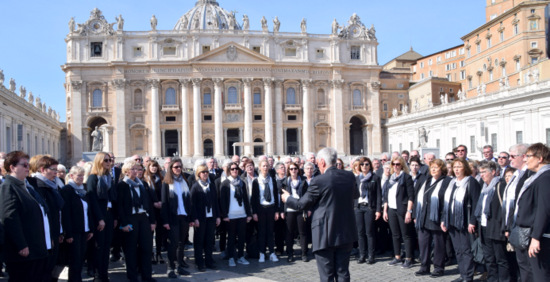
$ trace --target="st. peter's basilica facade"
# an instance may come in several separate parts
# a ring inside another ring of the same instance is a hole
[[[275,17],[269,28],[265,17],[261,19],[262,30],[250,30],[249,18],[244,14],[242,21],[237,22],[235,15],[220,7],[216,0],[199,0],[192,9],[177,20],[173,30],[157,30],[157,20],[155,16],[150,19],[151,29],[147,31],[124,31],[124,18],[119,16],[116,23],[108,23],[100,10],[94,9],[86,22],[77,25],[71,18],[67,38],[67,62],[62,67],[66,77],[68,148],[69,159],[75,161],[81,158],[82,153],[92,149],[91,133],[97,127],[102,136],[102,151],[113,151],[117,158],[137,154],[157,157],[179,155],[185,158],[209,156],[221,157],[235,153],[247,155],[294,155],[317,150],[327,146],[335,147],[339,154],[375,154],[382,151],[379,105],[379,75],[381,68],[377,62],[377,42],[374,27],[367,28],[355,13],[343,26],[327,18],[327,35],[311,34],[307,32],[307,21],[303,20],[298,32],[281,32],[279,19]]]

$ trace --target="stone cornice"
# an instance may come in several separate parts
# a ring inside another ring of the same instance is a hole
[[[4,87],[0,87],[1,96],[6,98],[5,103],[12,103],[16,106],[20,107],[22,112],[27,111],[33,113],[32,118],[37,118],[42,120],[46,124],[54,126],[59,130],[61,130],[62,126],[58,119],[58,114],[56,114],[56,118],[53,117],[53,113],[50,115],[48,111],[44,111],[40,108],[37,107],[15,93]]]

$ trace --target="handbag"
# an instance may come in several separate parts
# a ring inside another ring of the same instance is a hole
[[[473,257],[474,262],[481,264],[484,264],[485,262],[484,254],[482,248],[481,237],[477,237],[473,242],[471,246],[471,249]]]
[[[529,247],[531,231],[532,231],[530,227],[528,228],[516,226],[514,226],[510,233],[509,240],[510,243],[515,249],[520,250],[525,250]]]

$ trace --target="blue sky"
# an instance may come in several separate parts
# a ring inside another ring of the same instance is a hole
[[[60,113],[62,121],[65,121],[64,74],[60,68],[66,61],[66,47],[64,39],[68,32],[68,21],[74,16],[77,23],[84,23],[89,17],[90,11],[97,6],[109,22],[115,22],[115,17],[121,13],[125,20],[124,30],[131,31],[150,30],[149,19],[153,13],[158,18],[158,30],[171,30],[181,16],[195,5],[196,0],[158,0],[154,1],[136,0],[57,0],[53,1],[21,0],[18,1],[3,1],[1,5],[3,12],[0,18],[0,69],[4,71],[5,80],[4,85],[8,86],[9,79],[14,78],[17,84],[17,89],[22,85],[35,96]],[[485,1],[479,0],[447,1],[440,0],[394,1],[321,0],[315,1],[308,0],[296,1],[281,0],[277,1],[245,0],[218,0],[219,5],[228,10],[237,12],[237,18],[240,22],[244,13],[250,17],[250,29],[261,30],[260,20],[264,15],[268,20],[269,28],[272,29],[272,19],[277,15],[281,23],[281,32],[299,32],[302,17],[307,19],[309,33],[320,34],[329,34],[334,17],[341,24],[345,23],[353,13],[357,13],[367,28],[374,24],[379,44],[378,49],[378,61],[381,65],[409,50],[411,46],[423,56],[461,44],[461,37],[485,22]]]

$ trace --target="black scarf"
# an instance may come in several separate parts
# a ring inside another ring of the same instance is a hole
[[[361,192],[361,194],[362,198],[366,199],[368,195],[368,191],[367,186],[368,188],[368,183],[372,178],[372,172],[368,171],[370,172],[366,175],[360,174]]]
[[[28,181],[28,180],[25,179],[25,185],[27,189],[31,195],[43,209],[46,215],[47,214],[49,213],[49,209],[44,199],[43,198]]]
[[[208,214],[209,213],[211,212],[212,206],[211,200],[210,197],[210,186],[208,182],[203,181],[199,179],[198,182],[205,192],[205,201]]]
[[[243,185],[241,179],[238,177],[234,179],[233,177],[229,176],[227,179],[231,182],[229,183],[235,187],[234,191],[234,197],[237,201],[240,207],[241,206],[242,206],[243,199],[242,186]]]
[[[126,176],[123,181],[127,183],[129,185],[132,195],[132,205],[136,214],[140,210],[138,209],[143,208],[143,193],[145,193],[145,190],[143,186],[137,178],[135,179],[138,181],[134,181],[130,179],[130,178]],[[139,195],[135,189],[137,189],[136,188],[140,190],[140,191]]]
[[[271,203],[272,198],[271,191],[269,183],[270,183],[270,178],[268,175],[267,177],[262,179],[264,186],[264,197],[265,201]],[[258,178],[259,180],[261,179],[259,178]]]

